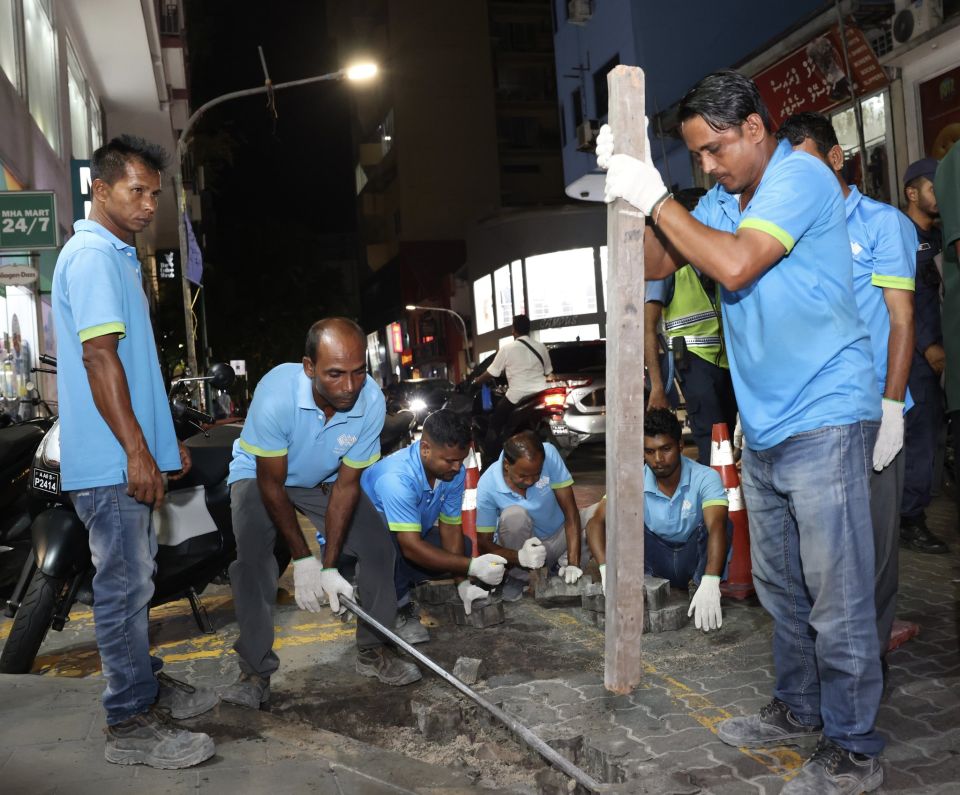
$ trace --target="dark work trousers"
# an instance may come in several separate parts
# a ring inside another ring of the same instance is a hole
[[[918,519],[923,517],[925,509],[929,505],[933,488],[934,462],[943,416],[943,395],[938,378],[924,361],[922,366],[915,363],[911,370],[908,385],[915,404],[905,416],[904,456],[906,460],[903,487],[903,495],[900,516],[905,519]]]
[[[713,424],[721,422],[726,423],[731,439],[736,425],[737,407],[730,371],[710,363],[688,350],[686,356],[688,363],[683,371],[677,370],[686,405],[687,415],[695,443],[698,449],[698,459],[701,464],[709,465]]]
[[[446,572],[426,569],[403,556],[398,539],[399,533],[390,532],[397,549],[397,557],[395,571],[395,584],[398,606],[402,607],[409,603],[410,599],[409,593],[411,588],[424,582],[452,575]],[[438,548],[443,548],[439,527],[435,526],[423,537],[425,541]],[[464,536],[465,557],[469,558],[472,554],[472,541]],[[385,517],[383,521],[386,528]]]
[[[237,544],[237,559],[230,565],[229,574],[240,634],[234,646],[239,658],[242,672],[268,677],[279,668],[279,659],[273,650],[274,632],[273,609],[276,598],[279,570],[273,553],[277,531],[262,501],[256,479],[237,480],[231,487],[231,504],[233,527]],[[396,620],[396,597],[393,585],[396,556],[395,547],[388,534],[384,533],[380,516],[367,497],[361,492],[343,544],[341,559],[356,558],[359,596],[365,610],[385,626],[392,627]],[[294,505],[322,534],[329,495],[319,486],[314,488],[286,487],[286,493]],[[356,636],[358,648],[364,649],[383,645],[385,639],[358,619]]]
[[[900,506],[906,458],[906,451],[901,449],[892,463],[879,473],[871,469],[870,476],[870,507],[874,536],[875,558],[875,600],[880,656],[885,656],[888,647],[895,614],[898,585],[899,557],[899,526]]]
[[[511,412],[517,407],[504,396],[497,404],[490,418],[486,435],[483,454],[482,467],[484,471],[490,465],[497,460],[502,450],[504,436]]]

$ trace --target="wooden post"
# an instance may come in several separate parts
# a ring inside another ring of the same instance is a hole
[[[643,245],[645,221],[642,213],[620,198],[608,207],[607,372],[606,486],[607,490],[605,687],[615,693],[629,693],[641,680],[641,639],[644,612],[643,475],[644,366],[644,301],[645,295]],[[616,152],[647,159],[645,125],[644,78],[642,69],[620,65],[608,73],[609,121],[614,133]]]

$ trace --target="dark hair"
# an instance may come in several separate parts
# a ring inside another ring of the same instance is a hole
[[[646,412],[644,420],[644,436],[652,436],[665,435],[674,438],[679,444],[682,440],[682,426],[673,412],[667,409],[653,409]]]
[[[733,70],[722,70],[709,75],[700,80],[681,100],[678,111],[678,120],[680,124],[695,116],[700,116],[714,131],[721,132],[744,123],[749,115],[756,113],[760,116],[767,131],[773,131],[768,110],[755,83],[743,75]]]
[[[905,201],[909,204],[910,200],[906,192],[909,189],[917,189],[918,191],[922,188],[924,181],[928,181],[932,182],[927,175],[920,175],[907,182],[904,185],[903,192]]]
[[[351,319],[343,317],[323,318],[311,325],[306,338],[305,347],[305,356],[315,363],[320,339],[327,331],[342,331],[355,334],[362,345],[366,347],[366,336],[362,328]]]
[[[503,452],[504,458],[509,464],[514,464],[521,458],[526,458],[532,460],[536,458],[545,459],[545,452],[543,444],[535,432],[527,430],[510,436],[503,444]]]
[[[112,139],[94,152],[90,162],[91,180],[99,179],[111,186],[126,173],[126,164],[132,160],[138,160],[151,169],[163,173],[169,162],[169,155],[161,146],[149,142],[139,137],[123,134]]]
[[[428,415],[424,421],[422,429],[422,435],[439,446],[450,446],[465,448],[469,446],[472,437],[470,424],[465,417],[448,409],[440,409]]]
[[[802,112],[791,116],[783,122],[776,134],[778,140],[788,140],[791,146],[799,146],[806,138],[812,140],[821,156],[826,158],[830,150],[839,144],[837,136],[832,124],[828,118],[822,114],[813,112]]]
[[[517,336],[528,335],[530,331],[530,322],[529,317],[525,314],[518,314],[513,317],[513,331]]]

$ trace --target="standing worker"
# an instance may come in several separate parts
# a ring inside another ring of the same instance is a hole
[[[834,176],[816,159],[774,139],[769,114],[754,82],[732,70],[707,75],[682,99],[678,114],[682,138],[704,172],[718,181],[690,214],[673,199],[653,165],[614,151],[613,133],[605,125],[597,140],[598,165],[607,169],[606,199],[624,198],[654,221],[643,234],[646,274],[660,279],[689,262],[721,284],[725,339],[746,442],[743,458],[743,489],[750,518],[753,577],[760,600],[773,618],[774,698],[754,716],[730,718],[718,725],[720,738],[735,747],[774,745],[822,734],[816,750],[782,792],[787,795],[872,791],[882,784],[882,738],[874,729],[882,688],[874,599],[874,555],[869,503],[869,475],[881,411],[869,335],[856,309],[852,260],[842,194]]]

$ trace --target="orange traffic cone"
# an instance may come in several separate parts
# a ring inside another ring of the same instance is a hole
[[[462,504],[462,533],[470,540],[472,547],[472,557],[479,557],[476,525],[477,513],[477,489],[480,475],[477,459],[473,446],[471,445],[470,451],[465,461],[466,474],[465,481],[465,489]]]
[[[732,555],[729,561],[727,580],[721,583],[721,593],[726,596],[743,600],[755,592],[752,577],[748,520],[743,498],[739,476],[733,458],[733,451],[728,428],[726,423],[715,423],[712,430],[710,466],[719,473],[728,498],[728,515],[733,524]]]

